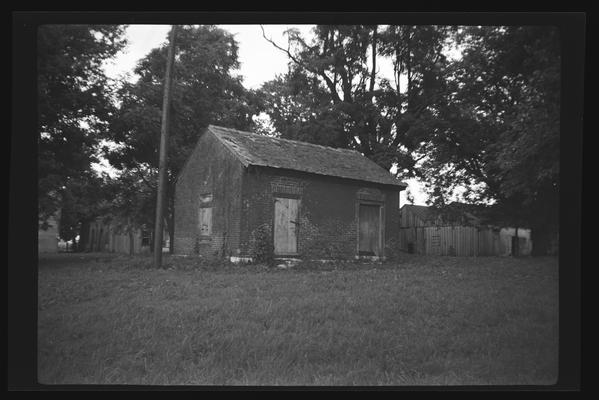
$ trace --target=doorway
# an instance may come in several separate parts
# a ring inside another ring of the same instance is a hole
[[[359,215],[358,254],[368,256],[381,256],[381,206],[374,204],[359,204]]]
[[[275,255],[297,255],[297,241],[299,222],[298,216],[299,214],[299,199],[275,197],[274,216],[274,251]]]

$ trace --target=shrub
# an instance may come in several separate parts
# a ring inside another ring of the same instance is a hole
[[[385,255],[387,260],[390,261],[395,261],[399,260],[402,252],[401,251],[400,244],[399,240],[392,238],[387,241],[385,248]]]
[[[253,245],[251,255],[255,263],[264,263],[270,266],[274,265],[274,250],[272,236],[270,227],[266,224],[262,224],[257,229],[252,232],[252,241]]]

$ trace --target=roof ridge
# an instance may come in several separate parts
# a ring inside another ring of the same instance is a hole
[[[328,149],[336,151],[345,151],[354,152],[361,155],[363,154],[354,149],[336,148],[337,147],[326,146],[308,142],[290,139],[285,138],[268,136],[246,131],[239,130],[234,128],[230,128],[219,126],[213,125],[209,125],[209,129],[211,127],[219,129],[223,129],[231,131],[235,131],[237,133],[259,137],[295,143],[298,143],[302,145],[315,146],[321,148]]]
[[[327,175],[404,187],[408,186],[372,160],[355,150],[330,147],[311,143],[259,134],[210,124],[206,129],[219,141],[246,167],[250,165],[258,165],[275,168],[284,168],[318,174]],[[289,160],[297,162],[302,159],[302,166]],[[280,154],[277,149],[283,149],[285,154]]]

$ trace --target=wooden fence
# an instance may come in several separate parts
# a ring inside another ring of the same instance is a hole
[[[455,226],[445,226],[441,227],[418,227],[400,228],[400,248],[405,251],[419,254],[457,256],[485,256],[506,254],[510,249],[505,248],[505,241],[501,240],[499,230],[485,227]]]
[[[109,224],[94,223],[89,227],[88,242],[85,247],[87,251],[98,252],[113,252],[129,254],[130,253],[134,254],[141,253],[148,250],[148,246],[142,246],[142,236],[141,232],[138,228],[130,235],[129,233],[117,230],[113,225]]]
[[[136,254],[142,252],[141,240],[141,236],[140,232],[136,231],[135,233],[130,235],[126,233],[117,233],[111,232],[110,237],[109,235],[108,245],[105,251],[121,253],[126,253]]]

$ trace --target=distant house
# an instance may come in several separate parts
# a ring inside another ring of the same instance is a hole
[[[406,186],[381,167],[358,152],[254,134],[210,125],[203,132],[196,146],[177,179],[175,201],[175,234],[174,249],[176,254],[195,254],[210,258],[226,258],[235,261],[249,261],[270,255],[281,258],[326,259],[348,259],[363,256],[385,258],[385,247],[399,237],[399,194]]]
[[[459,203],[452,203],[443,210],[417,205],[405,205],[401,208],[400,217],[400,248],[405,251],[420,254],[468,256],[476,256],[499,255],[505,256],[516,255],[530,255],[532,249],[531,230],[526,228],[519,227],[516,234],[516,227],[501,227],[491,223],[479,214],[480,212],[475,206]]]
[[[59,229],[60,212],[55,215],[50,217],[46,222],[47,227],[39,226],[38,231],[38,253],[58,253]]]
[[[83,250],[89,252],[112,252],[128,254],[138,254],[150,251],[150,231],[130,226],[121,219],[106,216],[97,218],[86,226],[86,231],[81,244]]]

